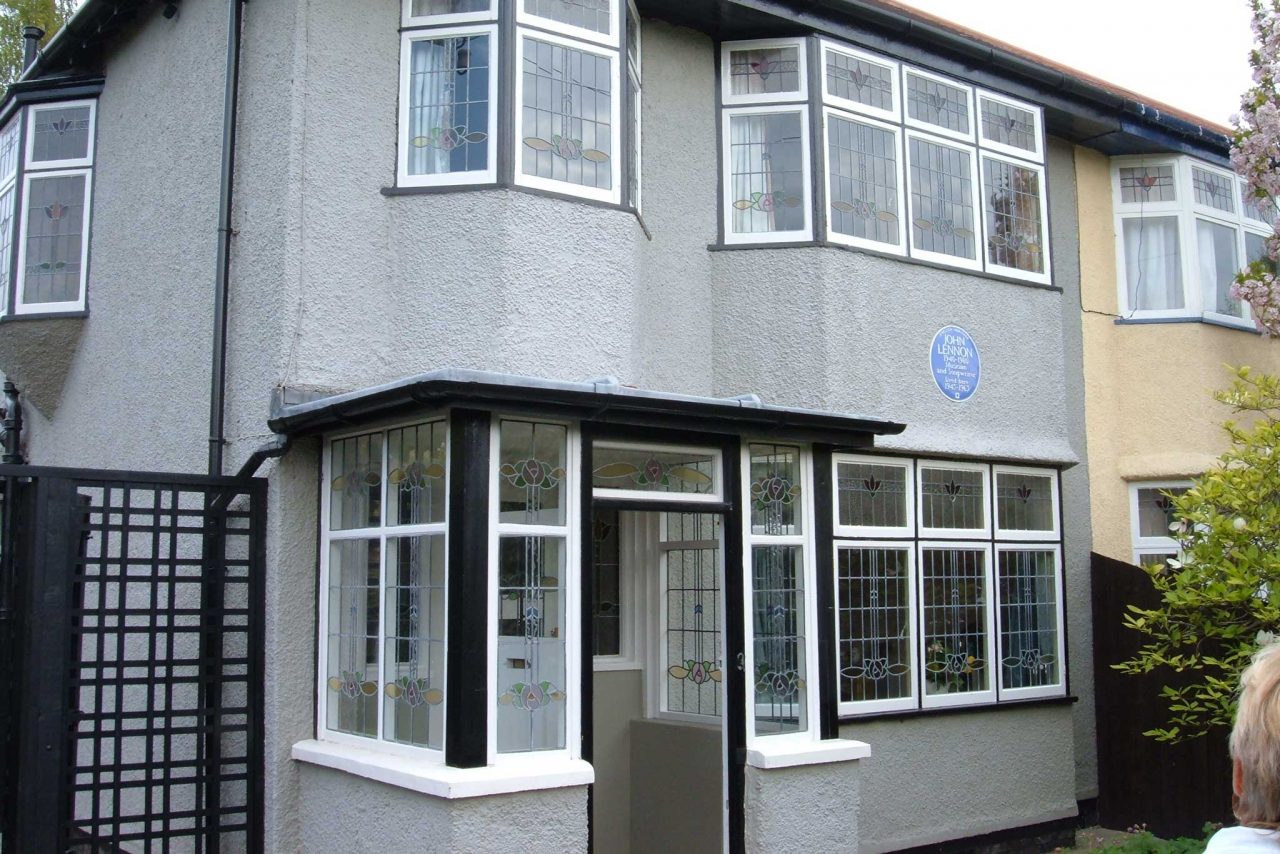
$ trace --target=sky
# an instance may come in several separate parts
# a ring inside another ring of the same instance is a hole
[[[1248,57],[1252,44],[1248,0],[896,0],[898,2],[963,25],[1211,121],[1226,125],[1239,107],[1239,98],[1252,83]]]

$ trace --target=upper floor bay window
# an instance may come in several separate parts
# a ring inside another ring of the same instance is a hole
[[[774,39],[721,45],[724,243],[806,242],[814,239],[1050,284],[1042,119],[1037,107],[829,40],[819,41],[818,68],[810,67],[807,39]],[[822,177],[819,204],[810,197],[814,170]]]
[[[638,208],[639,197],[640,47],[639,18],[629,6],[623,16],[621,0],[590,0],[568,3],[557,0],[521,0],[516,4],[514,28],[507,28],[496,3],[479,0],[404,0],[397,182],[405,187],[493,184],[512,184]],[[499,109],[499,81],[506,80],[514,94],[511,115]],[[500,151],[511,150],[510,167],[499,169]],[[498,34],[514,32],[508,41]]]
[[[1121,314],[1127,318],[1204,317],[1237,325],[1250,323],[1249,306],[1230,295],[1236,272],[1266,257],[1265,242],[1276,211],[1248,196],[1246,185],[1227,170],[1186,157],[1143,157],[1113,157],[1113,198],[1116,214],[1116,236]]]

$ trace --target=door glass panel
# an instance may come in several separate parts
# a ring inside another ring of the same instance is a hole
[[[665,614],[664,643],[666,670],[665,711],[719,717],[723,651],[720,630],[720,572],[719,543],[722,524],[718,515],[667,513],[664,519],[662,564]]]

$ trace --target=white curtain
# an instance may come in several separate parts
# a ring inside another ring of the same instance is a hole
[[[410,94],[409,98],[408,163],[409,173],[415,175],[440,174],[450,172],[450,151],[444,147],[443,133],[454,126],[452,109],[456,40],[452,38],[415,42],[412,49]]]
[[[732,232],[737,233],[758,233],[774,231],[774,210],[757,209],[764,206],[740,208],[737,203],[751,202],[755,193],[771,194],[774,188],[768,165],[767,115],[743,115],[732,117],[730,124],[732,159],[732,171],[731,204],[733,208]]]
[[[1236,259],[1236,231],[1231,227],[1197,219],[1197,244],[1200,280],[1204,293],[1204,306],[1218,313],[1242,317],[1242,304],[1231,297],[1229,291],[1239,266]]]
[[[1124,219],[1123,234],[1129,310],[1150,310],[1179,309],[1184,307],[1178,235],[1178,222],[1176,217],[1144,217]]]

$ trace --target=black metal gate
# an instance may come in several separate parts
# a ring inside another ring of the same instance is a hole
[[[0,465],[0,756],[0,852],[260,851],[262,847],[262,684],[265,481]]]

